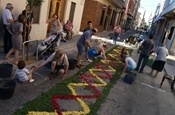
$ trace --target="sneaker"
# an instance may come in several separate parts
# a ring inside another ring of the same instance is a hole
[[[88,59],[86,59],[86,61],[92,63],[90,62],[94,62],[92,60]]]
[[[30,83],[35,81],[33,80],[35,79],[30,79],[29,81]]]

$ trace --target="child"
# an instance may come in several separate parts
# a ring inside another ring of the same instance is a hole
[[[130,72],[130,70],[134,70],[136,67],[136,63],[130,56],[128,51],[126,51],[124,52],[124,56],[125,60],[124,58],[125,62],[125,66],[123,70],[123,74],[124,73],[129,70]]]
[[[19,61],[17,65],[18,67],[18,69],[16,70],[14,75],[12,79],[15,79],[13,78],[17,77],[19,81],[23,83],[26,82],[32,82],[35,80],[33,79],[32,78],[32,73],[34,69],[34,68],[33,66],[30,72],[29,71],[29,70],[25,68],[25,62],[23,61]]]

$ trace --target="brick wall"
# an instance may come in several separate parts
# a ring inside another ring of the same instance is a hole
[[[102,12],[102,9],[104,5],[97,1],[89,0],[85,0],[85,5],[83,13],[81,25],[80,30],[83,31],[84,29],[85,27],[86,29],[87,23],[88,21],[92,21],[93,22],[93,26],[95,27],[100,31],[98,32],[102,32],[104,29],[104,25],[105,17],[104,15],[103,25],[100,25],[100,21]]]

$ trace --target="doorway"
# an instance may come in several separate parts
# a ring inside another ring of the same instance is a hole
[[[70,20],[72,24],[73,22],[74,16],[76,5],[76,3],[72,2],[71,1],[71,5],[69,17],[69,22]]]
[[[63,0],[50,0],[50,6],[48,19],[51,18],[54,13],[56,13],[58,16],[60,21],[62,22],[63,20],[64,15],[65,3],[67,1]],[[52,25],[48,24],[47,32],[51,31],[50,30],[50,26]]]

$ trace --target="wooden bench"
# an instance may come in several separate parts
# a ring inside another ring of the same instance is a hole
[[[171,87],[171,93],[174,89],[175,79],[175,64],[174,66],[172,61],[167,61],[167,63],[165,65],[164,70],[165,74],[163,76],[162,80],[160,84],[160,88],[161,88],[163,83],[165,79],[169,80],[171,84],[170,83]]]

